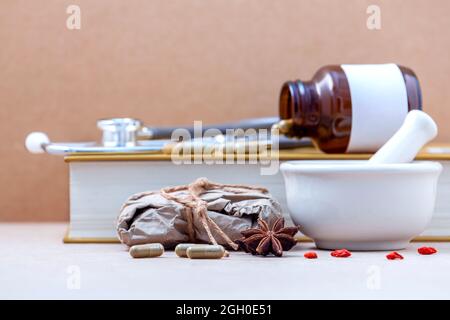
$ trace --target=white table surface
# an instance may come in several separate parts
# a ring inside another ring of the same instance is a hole
[[[312,243],[300,243],[282,258],[270,258],[256,257],[243,253],[231,253],[230,257],[219,260],[194,260],[177,258],[173,252],[166,252],[163,257],[147,259],[131,259],[125,246],[118,244],[62,244],[62,238],[66,228],[65,224],[4,224],[0,225],[0,299],[38,298],[75,299],[111,298],[132,299],[323,299],[339,298],[370,299],[412,298],[429,299],[450,298],[450,243],[427,243],[439,249],[438,255],[426,256],[417,255],[416,248],[424,244],[412,243],[408,249],[400,252],[406,259],[399,261],[390,261],[385,258],[386,252],[354,252],[351,258],[343,259],[332,258],[328,251],[317,250],[320,259],[310,260],[303,258],[303,253],[314,248]]]

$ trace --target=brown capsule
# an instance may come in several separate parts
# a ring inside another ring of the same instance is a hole
[[[187,256],[187,250],[189,247],[196,246],[200,246],[204,244],[186,243],[179,243],[175,248],[175,252],[178,257],[186,258]]]
[[[218,259],[222,258],[225,254],[225,250],[223,246],[219,245],[198,245],[196,246],[192,246],[188,248],[187,248],[186,252],[187,256],[191,259]]]
[[[129,251],[130,255],[134,258],[145,258],[156,257],[161,256],[164,252],[164,248],[162,244],[158,243],[150,243],[152,244],[148,244],[136,245],[132,246]]]

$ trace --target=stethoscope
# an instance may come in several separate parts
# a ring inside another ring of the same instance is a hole
[[[196,132],[194,127],[150,127],[144,126],[142,122],[136,119],[128,118],[114,118],[110,119],[102,119],[97,122],[97,127],[102,131],[102,139],[98,142],[51,142],[47,134],[40,132],[32,132],[26,137],[25,144],[28,151],[35,154],[44,153],[59,155],[86,153],[90,154],[95,153],[160,153],[167,149],[168,146],[178,142],[171,140],[173,131],[177,129],[183,129],[194,138]],[[205,138],[201,138],[201,144],[222,144],[226,142],[227,136],[227,130],[240,129],[246,130],[249,129],[262,129],[271,130],[273,125],[279,122],[279,118],[275,117],[268,117],[266,118],[256,118],[243,120],[226,124],[203,126],[200,133],[203,133],[211,129],[215,129],[219,134],[212,137]],[[312,142],[308,139],[291,139],[280,135],[277,139],[277,147],[282,148],[291,148],[303,146],[310,146]],[[270,144],[273,140],[269,138],[263,143]],[[193,138],[190,142],[197,142]]]

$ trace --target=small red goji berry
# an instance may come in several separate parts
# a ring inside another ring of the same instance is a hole
[[[399,260],[404,259],[404,257],[398,253],[394,251],[395,252],[392,252],[387,255],[386,256],[387,259],[390,260],[401,259]]]
[[[429,255],[437,253],[437,250],[435,248],[431,247],[422,247],[417,249],[418,253],[422,255]]]
[[[349,257],[351,256],[351,252],[346,249],[341,249],[339,250],[335,250],[331,252],[331,256],[336,257],[342,257],[344,258]]]
[[[318,257],[318,255],[314,252],[306,252],[304,255],[305,258],[310,259],[317,259]]]

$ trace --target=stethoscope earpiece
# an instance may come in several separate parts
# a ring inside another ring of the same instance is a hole
[[[30,153],[37,154],[45,153],[45,147],[50,144],[50,142],[49,138],[46,133],[40,132],[33,132],[29,134],[28,134],[26,138],[25,143],[26,148]]]

